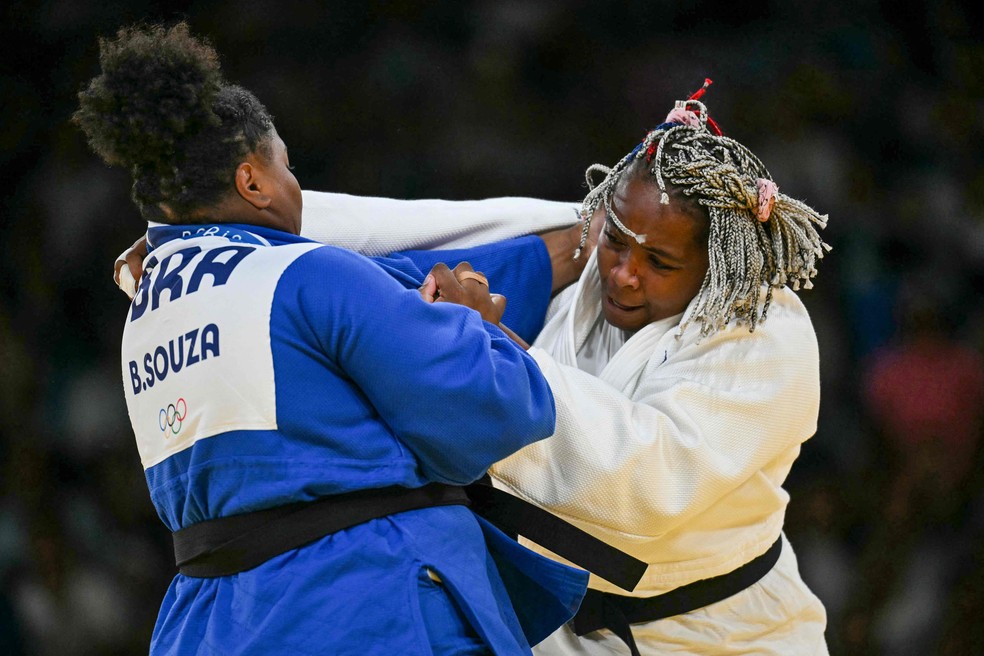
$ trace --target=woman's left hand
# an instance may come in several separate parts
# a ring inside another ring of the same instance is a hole
[[[506,308],[506,298],[498,294],[491,294],[485,276],[479,272],[475,272],[469,263],[461,262],[452,271],[445,263],[439,263],[433,267],[419,290],[423,299],[429,302],[450,302],[466,306],[478,311],[484,320],[498,325]]]
[[[120,255],[115,262],[113,278],[118,287],[132,299],[135,294],[142,272],[142,265],[147,253],[146,236],[142,236],[129,248]]]

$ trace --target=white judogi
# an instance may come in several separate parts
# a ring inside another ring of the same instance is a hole
[[[781,486],[804,441],[815,432],[819,401],[819,365],[815,333],[804,306],[790,290],[776,290],[766,321],[752,332],[734,325],[698,342],[696,326],[679,335],[678,317],[649,325],[627,339],[603,321],[599,322],[601,288],[594,256],[577,285],[567,289],[551,303],[552,316],[530,350],[549,381],[557,404],[558,421],[555,436],[519,451],[492,469],[497,485],[550,511],[652,565],[631,594],[593,576],[591,587],[620,594],[652,596],[692,582],[730,572],[766,551],[781,533],[788,496]],[[573,223],[575,204],[514,198],[483,201],[401,201],[304,192],[304,236],[374,254],[409,248],[461,247]],[[641,653],[825,655],[825,609],[800,579],[793,550],[784,538],[782,554],[775,568],[755,585],[730,598],[692,613],[632,627]],[[579,639],[564,627],[534,650],[539,654],[628,654],[626,646],[605,629]],[[578,368],[578,352],[587,345],[597,377]]]
[[[651,564],[639,585],[630,593],[592,575],[591,588],[638,597],[653,596],[698,580],[728,573],[765,552],[780,534],[788,495],[781,486],[803,442],[815,432],[819,400],[819,366],[815,334],[805,309],[792,291],[776,290],[766,321],[750,334],[747,328],[733,325],[701,342],[695,325],[678,337],[680,316],[650,324],[627,339],[596,376],[578,368],[578,351],[592,350],[595,360],[619,345],[623,332],[600,320],[602,287],[593,255],[578,283],[553,301],[556,311],[530,350],[550,383],[557,404],[558,424],[554,437],[524,449],[492,467],[498,486],[548,509],[599,538]],[[785,541],[779,563],[763,580],[736,596],[695,612],[633,627],[640,653],[726,654],[730,653],[825,654],[823,606],[800,580],[792,547]],[[606,630],[578,639],[566,627],[536,648],[538,654],[629,653],[625,645]]]

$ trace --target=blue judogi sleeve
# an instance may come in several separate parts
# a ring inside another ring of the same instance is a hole
[[[552,274],[549,254],[543,240],[536,236],[527,236],[472,248],[464,249],[424,251],[404,251],[391,255],[390,262],[405,256],[425,276],[436,263],[443,262],[453,269],[459,262],[468,261],[475,270],[483,272],[489,280],[491,292],[504,295],[507,299],[507,306],[502,322],[529,343],[533,342],[542,328],[547,307],[550,301],[552,285]]]
[[[422,300],[416,288],[409,288],[386,273],[380,265],[359,255],[325,246],[302,256],[284,272],[277,294],[288,294],[297,308],[298,319],[334,365],[355,382],[396,437],[417,457],[421,468],[429,479],[460,485],[478,479],[491,464],[552,432],[555,418],[552,395],[534,360],[496,327],[483,321],[476,311],[454,304],[429,304]]]

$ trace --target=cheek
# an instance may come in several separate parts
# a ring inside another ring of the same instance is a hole
[[[707,274],[709,267],[706,252],[701,259],[701,265],[694,274],[691,284],[691,298],[696,296],[702,286]]]
[[[696,273],[678,281],[676,285],[674,285],[673,302],[676,311],[683,311],[690,302],[697,294],[702,286],[706,271],[699,274]]]
[[[693,276],[669,276],[651,275],[646,277],[644,285],[650,311],[662,318],[684,311],[699,289],[703,278],[695,280]]]
[[[292,173],[289,179],[288,186],[291,194],[299,205],[301,202],[301,189],[299,183]]]

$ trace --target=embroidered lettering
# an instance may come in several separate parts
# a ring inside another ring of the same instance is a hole
[[[138,394],[141,390],[141,382],[138,365],[135,361],[131,361],[128,363],[131,382],[134,394]]]
[[[224,247],[212,249],[205,253],[201,261],[196,267],[189,281],[188,290],[189,294],[198,290],[204,276],[211,275],[213,279],[212,287],[217,287],[225,284],[236,267],[245,257],[255,249],[249,246],[231,245]],[[232,254],[222,262],[218,259],[228,253]]]
[[[157,310],[163,302],[175,302],[184,295],[189,295],[200,290],[207,279],[212,283],[206,287],[218,287],[226,284],[236,267],[251,253],[255,251],[255,246],[231,245],[207,250],[203,255],[201,247],[195,246],[176,251],[159,262],[152,254],[146,261],[145,272],[131,305],[130,322],[135,321],[147,312]],[[161,297],[166,290],[166,297]]]
[[[201,252],[201,247],[194,246],[176,252],[165,258],[155,270],[153,274],[156,278],[152,287],[152,310],[156,310],[160,304],[160,296],[163,291],[168,290],[170,302],[176,301],[182,294],[183,281],[180,274],[191,262],[193,258]],[[176,260],[180,263],[172,267],[172,263]],[[189,293],[194,290],[189,289]]]
[[[143,368],[146,376],[141,380],[137,359],[127,362],[134,395],[153,387],[157,382],[164,381],[170,373],[176,374],[185,369],[207,359],[209,356],[220,357],[220,332],[217,324],[211,323],[200,329],[195,329],[170,340],[165,344],[161,344],[142,356]]]
[[[206,360],[210,352],[213,356],[219,356],[219,332],[218,327],[214,324],[209,324],[202,329],[202,336],[201,356],[202,360]]]

